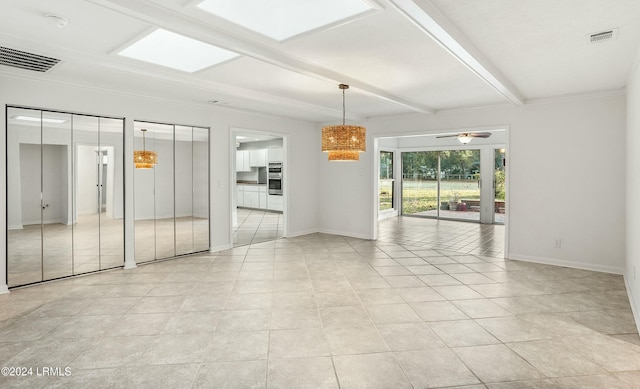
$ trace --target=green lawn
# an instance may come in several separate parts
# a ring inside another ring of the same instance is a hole
[[[403,184],[403,214],[412,214],[437,208],[437,185],[435,181],[413,180],[404,179]],[[451,199],[457,198],[458,200],[463,199],[479,200],[480,194],[477,181],[473,180],[465,180],[455,181],[441,181],[441,202],[447,202]],[[380,198],[381,210],[391,208],[390,197],[387,193],[390,193],[389,189],[380,187],[381,194]],[[382,208],[383,204],[386,208]]]
[[[402,198],[403,200],[403,214],[413,214],[438,208],[437,199],[437,183],[433,180],[415,180],[405,179],[402,184],[403,188]],[[460,200],[480,200],[480,191],[477,180],[443,180],[441,183],[441,202],[448,202],[455,199]],[[380,181],[380,210],[390,209],[392,206],[391,185],[391,181]],[[500,200],[497,196],[495,200]]]

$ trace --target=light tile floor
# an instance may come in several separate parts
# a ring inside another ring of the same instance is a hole
[[[0,388],[390,388],[638,388],[640,381],[640,343],[621,276],[514,261],[439,248],[459,245],[454,238],[436,238],[432,220],[422,225],[406,218],[381,222],[381,240],[373,241],[318,234],[254,244],[211,255],[200,255],[145,265],[133,270],[117,270],[15,290],[0,297],[0,366],[33,368],[31,376],[0,378]],[[68,368],[69,376],[43,376],[44,367]],[[481,237],[487,230],[477,229],[476,244],[466,243],[471,252],[482,246]],[[440,228],[467,229],[450,225],[439,222]]]
[[[252,244],[275,240],[283,237],[283,214],[279,212],[264,211],[242,208],[237,208],[237,215],[238,225],[233,231],[233,247],[237,247]]]

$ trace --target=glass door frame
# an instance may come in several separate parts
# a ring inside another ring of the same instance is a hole
[[[397,194],[399,191],[398,189],[399,183],[396,178],[399,170],[397,161],[399,153],[395,150],[388,148],[381,148],[378,152],[377,176],[378,184],[378,212],[383,215],[382,217],[394,216],[398,215],[399,209],[401,205],[397,198],[399,198]],[[380,198],[382,190],[381,184],[382,180],[380,176],[382,167],[381,160],[382,153],[386,153],[391,154],[391,178],[387,180],[391,181],[391,207],[383,210],[380,209]]]
[[[448,217],[441,215],[442,198],[446,198],[442,194],[442,158],[441,153],[445,151],[451,151],[455,152],[467,150],[478,151],[478,162],[482,161],[482,146],[471,146],[465,146],[452,148],[451,146],[441,147],[435,147],[411,149],[404,149],[399,151],[400,156],[401,188],[399,198],[399,214],[402,216],[419,217],[443,220],[462,221],[466,222],[481,223],[482,219],[480,214],[477,220],[473,219]],[[421,153],[419,152],[433,153],[437,153],[436,166],[435,170],[436,198],[435,215],[427,215],[405,214],[403,209],[404,183],[405,179],[404,174],[404,158],[401,156],[405,153]],[[482,204],[482,196],[483,192],[480,187],[481,177],[474,181],[478,182],[480,194],[480,204]],[[482,172],[482,165],[480,165],[480,175]],[[475,180],[470,180],[471,183]]]

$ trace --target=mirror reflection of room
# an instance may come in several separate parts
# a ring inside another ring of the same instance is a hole
[[[209,129],[196,127],[137,121],[134,124],[134,154],[142,152],[152,152],[156,154],[155,162],[143,167],[138,164],[134,170],[135,214],[135,262],[140,263],[208,250],[209,246],[209,218],[208,161]]]
[[[66,113],[19,107],[7,107],[7,157],[8,285],[15,286],[122,266],[124,261],[123,194],[123,119]]]

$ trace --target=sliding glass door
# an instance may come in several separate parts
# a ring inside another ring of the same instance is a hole
[[[438,217],[438,152],[432,152],[425,151],[421,152],[402,152],[402,214],[407,215],[416,215],[423,216]]]
[[[402,152],[402,215],[408,215],[474,221],[480,221],[480,150],[446,150],[442,151],[428,151]]]

